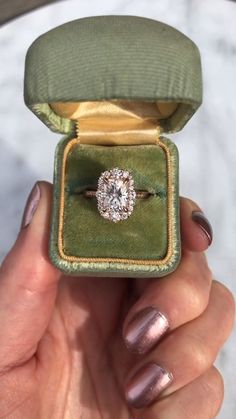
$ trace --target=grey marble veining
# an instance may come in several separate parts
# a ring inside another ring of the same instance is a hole
[[[0,138],[0,227],[1,234],[0,247],[0,261],[13,242],[18,230],[23,206],[27,195],[34,182],[38,179],[52,180],[54,150],[60,136],[52,133],[27,110],[23,102],[23,77],[24,59],[27,48],[37,36],[55,26],[75,18],[92,15],[111,14],[130,14],[150,17],[169,23],[184,32],[196,42],[201,50],[204,79],[204,105],[181,133],[172,136],[179,148],[181,169],[181,192],[198,202],[213,224],[214,232],[214,244],[208,252],[209,261],[216,278],[222,281],[235,292],[236,288],[235,276],[236,272],[235,242],[236,228],[236,135],[235,131],[236,113],[235,101],[236,95],[236,4],[225,0],[125,0],[105,0],[101,2],[93,0],[67,0],[34,12],[6,25],[0,29],[0,120],[1,127]],[[218,357],[217,364],[224,375],[226,392],[224,406],[218,418],[225,419],[235,419],[236,415],[236,362],[235,357],[236,337],[235,332]]]

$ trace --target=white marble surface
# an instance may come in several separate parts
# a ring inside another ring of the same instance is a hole
[[[210,263],[216,278],[221,280],[235,292],[236,288],[236,262],[235,251],[236,219],[235,215],[236,199],[236,109],[234,104],[236,96],[236,4],[225,0],[104,0],[99,2],[95,0],[67,0],[34,12],[6,25],[0,29],[0,120],[1,127],[0,140],[0,227],[1,234],[0,247],[0,261],[13,242],[18,230],[23,206],[28,192],[37,179],[52,179],[54,148],[60,136],[52,133],[36,118],[28,111],[23,102],[23,79],[24,59],[27,48],[38,35],[61,23],[84,16],[107,14],[131,14],[149,17],[164,21],[178,28],[192,38],[199,46],[202,56],[204,80],[204,103],[199,112],[182,132],[174,136],[180,152],[181,168],[181,194],[191,197],[199,203],[213,224],[215,236],[214,243],[208,253]],[[236,334],[234,334],[221,353],[217,362],[224,376],[226,392],[224,406],[218,418],[225,419],[236,419],[236,361],[235,356]]]

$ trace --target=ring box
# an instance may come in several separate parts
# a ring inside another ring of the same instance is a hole
[[[39,37],[28,50],[25,69],[25,103],[52,130],[65,135],[56,148],[55,161],[53,203],[50,244],[50,256],[53,263],[63,272],[73,275],[103,276],[154,277],[163,276],[175,270],[180,260],[181,252],[179,209],[178,151],[173,142],[162,135],[180,131],[202,103],[202,81],[200,55],[197,47],[188,37],[166,24],[150,19],[132,16],[97,16],[72,21],[56,28]],[[101,173],[116,167],[129,171],[133,178],[136,190],[149,193],[146,199],[137,199],[132,213],[128,219],[115,223],[102,217],[98,211],[96,198],[86,196],[85,191],[96,191]]]

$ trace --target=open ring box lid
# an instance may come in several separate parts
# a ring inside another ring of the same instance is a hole
[[[53,131],[65,134],[56,151],[54,179],[54,195],[50,249],[52,262],[63,271],[71,274],[146,277],[165,275],[175,269],[180,259],[178,176],[178,153],[175,145],[160,134],[180,131],[195,112],[202,102],[202,87],[201,64],[198,48],[188,37],[166,24],[150,19],[132,16],[101,16],[79,19],[62,25],[39,37],[28,50],[25,71],[25,101],[28,107]],[[131,171],[137,189],[146,190],[152,194],[151,198],[136,203],[133,214],[125,221],[114,223],[102,218],[98,212],[95,199],[86,200],[81,192],[85,189],[96,189],[99,176],[104,170],[118,167]]]

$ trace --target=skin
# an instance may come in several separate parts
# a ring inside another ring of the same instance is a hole
[[[223,396],[223,383],[220,374],[213,365],[215,358],[231,331],[234,317],[234,300],[229,290],[219,282],[213,281],[203,252],[208,246],[207,236],[191,218],[192,211],[200,208],[190,200],[181,199],[181,217],[183,248],[183,257],[180,266],[173,274],[158,280],[141,280],[110,278],[79,278],[62,276],[50,263],[47,250],[51,199],[51,185],[40,182],[41,200],[30,225],[20,232],[15,244],[2,265],[0,275],[0,418],[25,419],[111,418],[180,419],[213,419],[221,407]],[[126,348],[122,334],[127,323],[135,313],[151,304],[167,315],[171,326],[168,333],[157,345],[144,355],[134,354]],[[127,378],[132,372],[148,361],[156,362],[172,372],[174,379],[170,386],[151,404],[144,408],[136,409],[128,405],[124,395]]]

